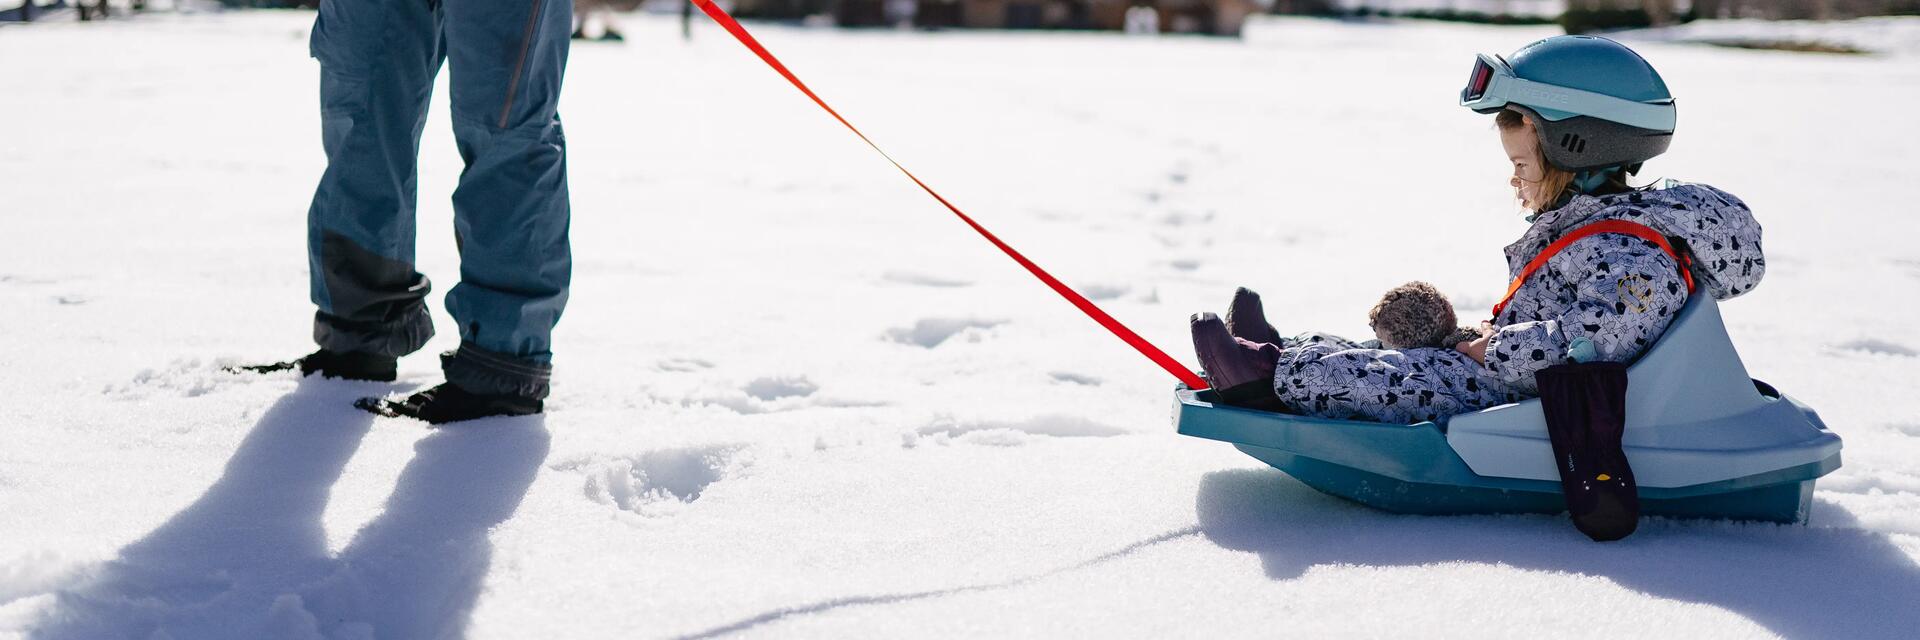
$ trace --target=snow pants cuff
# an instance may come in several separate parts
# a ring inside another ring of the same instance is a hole
[[[457,350],[442,354],[442,365],[447,381],[463,389],[477,394],[518,396],[535,399],[544,399],[549,395],[552,367],[550,363],[521,358],[484,349],[470,342],[463,342]]]
[[[434,334],[431,318],[425,304],[417,302],[399,313],[396,320],[370,323],[351,320],[323,312],[316,312],[314,327],[314,339],[318,346],[329,351],[365,353],[396,358],[412,353],[425,345]]]

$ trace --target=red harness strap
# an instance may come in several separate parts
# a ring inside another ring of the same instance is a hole
[[[690,0],[701,10],[775,71],[897,168],[913,182],[979,234],[1092,319],[1191,388],[1197,390],[1209,388],[1207,383],[1179,362],[1140,336],[1004,242],[927,185],[884,151],[826,103],[763,46],[724,10],[714,4],[712,0]]]
[[[1694,291],[1695,285],[1691,272],[1691,261],[1677,251],[1665,235],[1650,227],[1639,223],[1617,219],[1602,221],[1580,227],[1551,243],[1523,267],[1520,273],[1514,278],[1505,294],[1493,308],[1493,316],[1496,321],[1513,297],[1531,275],[1544,266],[1553,256],[1579,240],[1601,233],[1617,233],[1631,235],[1654,243],[1676,261],[1690,294]]]

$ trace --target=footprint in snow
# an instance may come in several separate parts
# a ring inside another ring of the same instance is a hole
[[[749,396],[765,401],[770,401],[782,398],[810,396],[818,390],[818,386],[803,376],[778,376],[756,378],[748,383],[743,390]]]
[[[1199,269],[1203,263],[1196,259],[1176,259],[1168,262],[1168,266],[1178,271],[1191,272]]]
[[[1131,291],[1131,287],[1125,284],[1109,283],[1090,283],[1082,286],[1077,290],[1090,300],[1101,301],[1112,300],[1124,296]]]
[[[102,394],[130,399],[146,398],[156,392],[177,393],[185,397],[203,396],[258,377],[229,373],[226,368],[240,364],[229,358],[206,360],[192,358],[174,360],[166,366],[139,370],[128,382],[108,385],[102,389]]]
[[[1103,380],[1095,376],[1072,372],[1056,371],[1049,373],[1050,378],[1057,382],[1087,386],[1097,386],[1102,384]]]
[[[959,422],[950,417],[939,417],[908,435],[903,441],[903,446],[913,448],[923,441],[944,445],[957,442],[968,444],[995,446],[1019,446],[1044,438],[1070,438],[1111,437],[1127,434],[1125,430],[1077,416],[1058,414],[1040,416],[1018,421],[991,421]]]
[[[972,282],[966,280],[908,271],[889,271],[883,274],[882,279],[889,282],[919,286],[939,288],[954,288],[972,286]]]
[[[932,317],[919,319],[912,327],[893,328],[887,331],[886,338],[892,341],[931,349],[957,336],[964,335],[969,341],[978,341],[985,330],[1004,324],[1006,321],[951,317]]]
[[[583,491],[587,498],[601,504],[648,518],[671,516],[685,511],[690,505],[705,495],[714,484],[740,475],[752,465],[752,450],[741,444],[725,444],[656,450],[635,455],[582,457],[556,464],[550,467],[557,471],[580,473],[584,476]]]
[[[1866,353],[1876,355],[1884,355],[1908,357],[1920,356],[1920,352],[1906,346],[1888,341],[1871,338],[1860,339],[1836,345],[1839,349]]]
[[[1896,267],[1904,270],[1910,275],[1916,278],[1920,278],[1920,260],[1906,259],[1895,259],[1890,262]]]
[[[708,387],[683,395],[653,395],[654,400],[684,407],[717,407],[742,415],[753,415],[794,411],[812,408],[859,408],[889,406],[885,401],[843,399],[818,395],[819,386],[804,376],[792,375],[777,375],[756,378],[738,387]]]
[[[42,285],[55,284],[57,280],[43,278],[24,276],[13,274],[0,274],[0,284],[29,285]]]
[[[714,364],[707,360],[695,358],[669,358],[656,363],[655,368],[662,371],[675,372],[693,372],[712,368]]]

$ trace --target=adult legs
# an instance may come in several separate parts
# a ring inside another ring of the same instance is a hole
[[[447,294],[446,305],[458,323],[462,341],[458,350],[442,360],[448,382],[473,393],[543,398],[549,393],[552,330],[566,305],[570,280],[569,209],[563,130],[556,110],[568,51],[572,6],[570,0],[458,0],[446,4],[444,30],[450,68],[454,132],[465,167],[453,197],[456,239],[461,255],[461,281]]]
[[[426,0],[323,0],[311,36],[310,53],[321,62],[322,142],[328,161],[309,210],[310,293],[317,310],[313,337],[323,350],[397,357],[419,350],[434,333],[424,302],[431,283],[414,268],[417,151],[435,75],[444,57],[439,28],[439,3]]]

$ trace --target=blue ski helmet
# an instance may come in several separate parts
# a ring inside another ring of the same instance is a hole
[[[1668,150],[1676,122],[1675,101],[1658,72],[1636,52],[1610,39],[1592,36],[1555,36],[1524,46],[1507,59],[1481,54],[1460,97],[1460,104],[1483,114],[1511,108],[1531,117],[1549,163],[1564,170],[1579,172],[1623,167],[1629,174],[1637,171],[1641,163]]]

